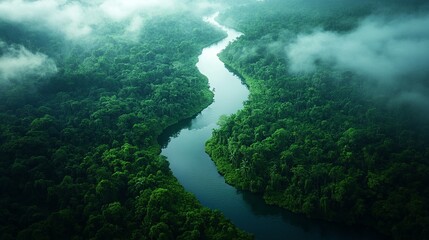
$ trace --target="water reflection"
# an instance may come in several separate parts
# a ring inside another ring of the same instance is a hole
[[[193,119],[195,118],[195,116],[193,117],[182,120],[175,124],[166,128],[158,137],[157,141],[161,148],[166,148],[170,142],[171,139],[178,137],[179,134],[182,129],[188,129],[191,127]]]
[[[314,239],[387,239],[386,237],[375,233],[369,228],[362,226],[350,226],[338,223],[333,223],[317,219],[310,219],[302,214],[293,213],[284,209],[274,206],[265,204],[261,195],[252,193],[247,191],[243,191],[237,190],[237,192],[251,209],[252,213],[259,217],[269,217],[273,220],[280,218],[283,223],[296,227],[302,230],[303,232],[314,236]],[[298,239],[301,237],[308,237],[307,235],[295,234],[290,237]]]

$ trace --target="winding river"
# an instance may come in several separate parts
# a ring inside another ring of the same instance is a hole
[[[193,119],[184,121],[170,128],[167,132],[168,137],[160,141],[165,143],[161,154],[167,157],[172,171],[175,176],[188,192],[192,192],[203,205],[212,209],[218,209],[237,226],[246,231],[254,234],[257,239],[377,239],[381,237],[368,230],[361,228],[353,228],[345,226],[307,218],[301,215],[291,213],[278,207],[266,205],[261,196],[239,191],[225,183],[224,179],[217,171],[216,167],[204,150],[205,143],[210,137],[213,129],[217,127],[217,122],[221,115],[229,115],[236,112],[243,107],[243,102],[248,99],[249,92],[238,77],[228,71],[217,56],[225,47],[243,34],[236,31],[222,26],[214,20],[216,15],[204,20],[220,28],[228,34],[226,38],[204,49],[197,64],[199,71],[208,78],[211,89],[215,91],[214,102]]]

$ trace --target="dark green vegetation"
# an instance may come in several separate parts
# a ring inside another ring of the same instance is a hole
[[[57,63],[58,72],[51,77],[28,77],[0,85],[0,239],[227,239],[250,238],[224,218],[220,212],[203,208],[192,195],[184,191],[172,174],[165,159],[159,155],[160,149],[156,139],[166,127],[195,114],[211,102],[212,96],[205,78],[197,72],[195,64],[202,48],[224,36],[195,17],[171,16],[151,20],[146,23],[138,40],[131,41],[116,32],[121,26],[109,26],[102,37],[96,35],[86,43],[75,44],[54,34],[48,35],[4,22],[0,24],[1,39],[5,42],[19,44],[34,52],[44,52]]]
[[[283,47],[300,32],[310,32],[314,27],[340,32],[346,32],[356,27],[358,20],[372,13],[374,6],[362,5],[352,7],[339,4],[311,5],[311,9],[294,3],[273,5],[277,1],[270,1],[265,5],[251,6],[233,10],[224,16],[223,21],[246,35],[230,46],[220,56],[229,67],[242,76],[250,88],[251,96],[244,109],[233,115],[220,121],[221,128],[215,131],[213,137],[206,145],[206,149],[227,181],[238,188],[262,193],[267,202],[313,217],[353,224],[362,224],[370,226],[397,239],[427,239],[429,235],[429,128],[427,118],[416,116],[412,107],[387,105],[385,98],[372,93],[370,84],[351,72],[337,70],[322,65],[312,73],[290,74]]]

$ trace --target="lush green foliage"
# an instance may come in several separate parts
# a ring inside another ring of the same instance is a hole
[[[197,18],[180,16],[169,16],[169,18],[158,18],[147,22],[138,39],[131,41],[114,31],[121,26],[109,26],[109,31],[84,43],[74,44],[57,36],[43,36],[40,32],[28,30],[22,26],[11,26],[7,23],[1,23],[2,41],[21,44],[34,51],[41,51],[54,58],[60,71],[52,77],[23,79],[0,86],[0,193],[0,239],[219,239],[250,238],[223,217],[221,213],[203,208],[192,195],[184,191],[172,174],[165,159],[159,155],[160,149],[156,139],[166,127],[195,114],[213,101],[206,79],[199,74],[195,66],[197,56],[203,47],[223,37],[223,33],[216,31]]]
[[[283,47],[300,32],[305,32],[317,27],[339,31],[346,31],[356,26],[356,20],[369,13],[371,8],[367,6],[343,9],[339,6],[323,6],[323,10],[315,8],[310,9],[289,5],[285,8],[260,5],[258,9],[233,11],[224,19],[227,23],[240,29],[246,34],[222,53],[221,57],[228,66],[242,76],[250,88],[251,96],[244,109],[220,122],[221,128],[215,131],[212,138],[206,145],[206,149],[228,182],[241,189],[262,193],[266,201],[306,215],[336,221],[369,225],[384,233],[399,239],[423,239],[429,237],[429,189],[427,185],[429,178],[429,128],[426,119],[412,118],[414,114],[412,108],[387,107],[383,99],[378,99],[368,92],[370,88],[361,78],[349,72],[339,72],[324,66],[309,74],[292,75],[288,73]]]

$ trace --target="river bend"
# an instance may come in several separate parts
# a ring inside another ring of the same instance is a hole
[[[239,77],[228,71],[216,55],[243,34],[221,25],[215,21],[216,14],[204,20],[228,33],[226,38],[204,49],[196,66],[202,74],[208,78],[210,86],[214,91],[214,102],[193,119],[183,122],[172,128],[173,133],[175,127],[181,129],[168,139],[166,146],[162,151],[162,155],[166,156],[173,174],[185,188],[189,192],[193,193],[203,205],[212,209],[218,209],[238,227],[255,235],[256,239],[377,239],[376,235],[366,230],[348,227],[323,221],[309,219],[301,215],[291,213],[280,208],[267,205],[260,196],[240,191],[225,183],[224,179],[218,172],[213,162],[205,152],[204,144],[210,137],[214,128],[218,127],[217,122],[221,115],[229,115],[236,112],[243,107],[243,102],[248,99],[249,91],[242,83]]]

